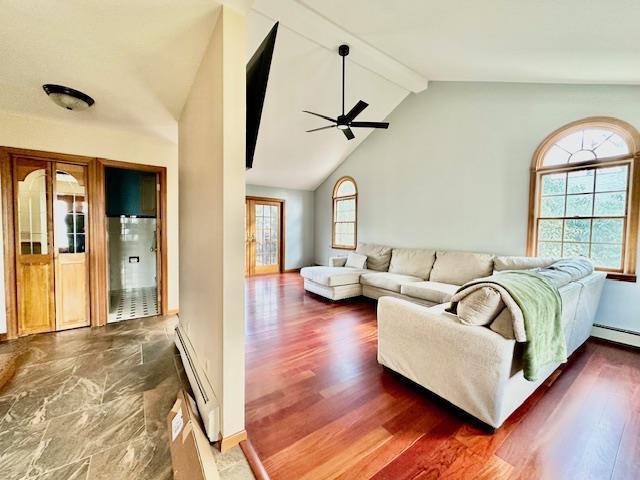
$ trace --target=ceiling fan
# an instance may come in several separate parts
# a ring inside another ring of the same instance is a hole
[[[313,132],[336,127],[342,131],[348,140],[355,138],[351,128],[377,128],[388,129],[389,123],[385,122],[377,122],[353,121],[369,104],[361,100],[345,115],[345,58],[349,53],[349,46],[345,44],[339,46],[338,52],[342,59],[342,114],[335,119],[321,114],[305,110],[303,112],[314,115],[334,123],[335,124],[306,131]]]

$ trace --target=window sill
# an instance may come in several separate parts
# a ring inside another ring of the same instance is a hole
[[[613,273],[611,272],[607,274],[607,279],[620,281],[627,282],[636,283],[637,281],[637,277],[635,274]]]
[[[332,249],[343,250],[354,250],[357,248],[354,246],[340,246],[332,245]]]

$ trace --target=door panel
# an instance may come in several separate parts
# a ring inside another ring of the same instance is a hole
[[[87,237],[88,226],[87,217],[86,166],[57,163],[55,167],[54,201],[55,263],[55,285],[56,329],[60,330],[90,325],[89,309],[89,270],[87,248],[88,244]]]
[[[246,253],[247,275],[274,273],[278,273],[281,269],[281,254],[282,210],[280,202],[263,200],[247,199],[247,226]]]
[[[88,325],[89,321],[87,307],[88,296],[86,276],[87,267],[84,254],[67,254],[59,256],[56,262],[56,270],[55,275],[56,283],[55,287],[56,307],[56,325],[58,330]]]
[[[22,261],[17,271],[18,295],[18,314],[19,334],[24,335],[52,331],[54,327],[54,319],[55,315],[53,299],[53,292],[54,288],[52,271],[49,257],[45,255],[34,255],[30,261]]]
[[[55,312],[53,297],[54,285],[52,261],[51,187],[50,189],[51,167],[48,162],[29,159],[17,158],[14,164],[16,197],[15,202],[15,223],[17,227],[16,244],[16,271],[18,307],[18,334],[23,335],[50,331],[54,330]]]

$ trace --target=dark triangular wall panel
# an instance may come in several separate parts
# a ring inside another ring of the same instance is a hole
[[[259,46],[247,65],[246,94],[246,166],[247,170],[253,167],[253,159],[256,146],[270,69],[279,22],[277,22]]]

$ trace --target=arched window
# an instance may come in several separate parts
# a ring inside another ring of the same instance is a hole
[[[336,182],[333,192],[333,212],[332,247],[338,249],[355,249],[357,240],[357,188],[354,180],[350,177],[342,177]]]
[[[635,274],[640,198],[640,175],[638,171],[640,137],[636,129],[625,122],[610,117],[592,117],[566,125],[549,135],[536,150],[532,163],[528,247],[528,254],[553,257],[568,256],[585,256],[591,258],[598,269],[611,272],[610,277],[635,281]]]

